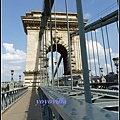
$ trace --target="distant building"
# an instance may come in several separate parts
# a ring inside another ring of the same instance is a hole
[[[108,74],[110,75],[106,75],[105,78],[107,82],[118,82],[118,75],[111,72],[111,73]]]
[[[90,77],[90,83],[101,83],[114,82],[118,82],[118,75],[113,73],[111,74],[110,72],[110,74],[102,77],[98,76],[94,76]]]
[[[55,85],[57,85],[58,80],[59,80],[59,85],[62,86],[70,86],[71,84],[71,76],[69,75],[64,75],[64,77],[58,78],[59,79],[57,80],[55,80]],[[81,76],[79,75],[74,75],[72,76],[73,78],[73,86],[77,86],[77,84],[79,84],[82,80]]]

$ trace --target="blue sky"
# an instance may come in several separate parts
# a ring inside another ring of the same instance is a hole
[[[1,4],[2,10],[2,81],[9,81],[10,79],[10,70],[13,69],[15,70],[14,77],[14,78],[17,82],[18,78],[18,75],[22,75],[22,80],[23,78],[23,71],[25,70],[25,66],[27,41],[27,37],[23,29],[22,21],[21,20],[21,16],[25,16],[25,13],[34,10],[42,10],[43,2],[43,0],[2,0],[2,6]],[[88,19],[94,16],[108,7],[116,2],[118,0],[82,0],[82,5],[84,18],[86,18]],[[110,41],[113,54],[117,54],[118,52],[118,35],[117,31],[115,27],[117,25],[113,24],[107,27],[109,27],[111,41]],[[65,11],[65,0],[57,0],[56,3],[56,10],[60,12],[60,11],[63,12]],[[74,0],[68,0],[68,11],[71,12],[76,12],[76,1]],[[114,9],[116,9],[115,7],[106,12],[109,13]],[[101,46],[102,44],[101,40],[100,39],[99,42]],[[100,15],[96,17],[98,18],[103,15]],[[98,32],[99,34],[99,29]]]

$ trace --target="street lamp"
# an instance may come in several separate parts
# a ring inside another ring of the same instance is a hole
[[[101,73],[101,76],[103,76],[103,68],[99,68]]]
[[[13,78],[14,70],[11,70],[11,81],[9,85],[9,90],[15,89],[14,88],[14,79]]]
[[[14,70],[11,70],[11,81],[13,81],[13,78]]]
[[[21,81],[21,75],[19,75],[19,81]]]
[[[57,61],[54,62],[56,66],[57,62]]]
[[[118,75],[118,65],[119,63],[118,62],[119,58],[117,57],[115,58],[113,58],[114,63],[116,67],[116,71]]]
[[[103,75],[103,68],[99,68],[101,73],[101,77],[102,83],[106,83],[106,80]]]
[[[19,80],[18,84],[19,86],[17,87],[21,87],[21,75],[19,75]]]

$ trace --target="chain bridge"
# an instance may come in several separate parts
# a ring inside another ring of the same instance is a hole
[[[39,11],[34,10],[27,12],[25,16],[21,16],[23,27],[27,37],[27,49],[26,64],[26,68],[24,72],[24,87],[14,89],[6,92],[2,92],[1,97],[1,101],[2,119],[5,120],[71,120],[118,120],[118,111],[119,107],[118,102],[119,98],[118,94],[118,90],[112,90],[111,86],[117,86],[119,82],[118,79],[119,65],[118,61],[119,57],[113,58],[112,59],[111,50],[108,25],[114,24],[117,33],[119,29],[118,22],[118,10],[113,11],[110,13],[88,24],[88,19],[83,19],[83,14],[82,9],[81,0],[76,0],[76,5],[77,13],[68,12],[68,4],[67,0],[65,2],[66,12],[56,12],[56,9],[52,10],[53,5],[55,5],[55,0],[44,0],[43,5],[43,10]],[[103,52],[105,68],[103,73],[103,67],[100,58],[99,48],[97,42],[98,38],[97,33],[98,29],[101,34],[101,42],[103,45]],[[63,58],[63,76],[59,78],[59,68]],[[48,61],[51,61],[51,76],[50,78],[48,68],[49,66]],[[53,52],[56,52],[56,61],[53,60],[54,56]],[[114,71],[113,63],[115,61],[116,71]],[[51,55],[51,59],[46,56],[49,52]],[[110,65],[110,69],[108,69],[108,62]],[[88,44],[89,40],[91,40],[91,44]],[[90,53],[90,48],[92,48],[92,53]],[[91,58],[94,60],[91,63]],[[57,53],[60,54],[59,58]],[[105,50],[108,49],[108,52]]]

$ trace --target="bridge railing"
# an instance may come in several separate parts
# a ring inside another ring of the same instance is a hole
[[[20,88],[8,91],[4,92],[1,93],[1,111],[2,113],[12,105],[22,96],[28,91],[28,87],[23,87],[21,88]]]
[[[77,99],[67,94],[66,90],[68,91],[68,87],[67,86],[65,91],[62,87],[61,90],[57,90],[56,88],[53,89],[49,87],[39,87],[38,90],[40,98],[41,99],[37,101],[37,104],[41,104],[43,118],[46,120],[54,120],[55,117],[58,120],[92,120],[101,120],[99,119],[105,120],[109,119],[113,120],[117,120],[118,118],[118,114],[114,112],[109,111],[99,107],[92,104],[88,103],[81,99]],[[82,91],[81,94],[82,96]],[[80,90],[79,91],[80,93]]]

